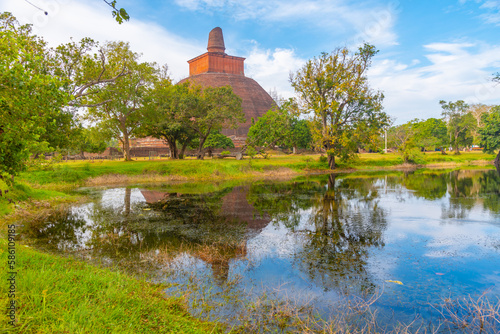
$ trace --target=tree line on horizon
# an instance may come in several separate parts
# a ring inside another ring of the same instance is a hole
[[[20,25],[10,13],[2,13],[0,18],[0,172],[2,176],[15,175],[25,169],[31,157],[55,151],[67,154],[78,152],[102,152],[110,143],[122,147],[125,160],[130,160],[130,138],[152,136],[164,140],[168,145],[173,159],[183,158],[187,148],[196,149],[198,159],[202,159],[207,151],[217,147],[233,147],[231,140],[220,133],[223,128],[234,128],[245,121],[240,98],[228,87],[203,87],[190,83],[174,84],[168,74],[168,67],[140,61],[140,55],[132,51],[126,42],[108,42],[101,45],[89,38],[70,42],[51,49],[41,37],[32,34],[31,25]],[[391,119],[383,110],[383,93],[370,88],[366,74],[377,51],[373,45],[365,44],[354,52],[342,47],[310,60],[289,79],[299,97],[287,100],[276,99],[276,105],[262,117],[252,122],[244,149],[248,154],[271,147],[310,148],[326,153],[329,168],[336,169],[336,159],[351,160],[361,148],[374,151],[380,150],[381,132],[387,128],[392,143],[404,156],[406,161],[411,161],[417,147],[443,147],[452,145],[458,153],[458,148],[478,143],[491,153],[500,146],[499,123],[499,107],[491,108],[479,118],[475,117],[463,101],[441,102],[444,118],[409,122],[399,126],[391,126]],[[500,81],[500,75],[496,74],[493,80]]]

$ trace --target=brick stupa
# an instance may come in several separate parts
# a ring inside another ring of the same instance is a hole
[[[254,80],[244,76],[244,62],[245,58],[227,55],[225,52],[225,46],[221,27],[215,27],[209,34],[207,52],[188,61],[189,65],[189,77],[180,81],[181,83],[188,80],[204,86],[220,87],[230,85],[233,89],[234,93],[242,98],[242,106],[246,121],[236,129],[225,129],[221,132],[231,138],[236,146],[241,146],[245,141],[251,122],[252,117],[256,120],[264,114],[273,106],[274,102],[270,95]]]

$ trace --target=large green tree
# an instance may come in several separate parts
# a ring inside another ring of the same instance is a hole
[[[164,68],[159,78],[148,92],[146,106],[147,114],[144,120],[144,134],[163,140],[169,145],[171,159],[177,159],[182,158],[186,149],[193,139],[197,138],[196,134],[188,125],[189,120],[187,119],[186,115],[190,109],[196,107],[199,97],[195,95],[189,87],[189,83],[173,85]]]
[[[417,145],[425,150],[430,149],[435,150],[433,149],[439,148],[444,155],[445,153],[445,148],[449,141],[447,134],[447,128],[446,124],[443,120],[434,118],[431,118],[415,123],[415,141]]]
[[[280,107],[274,107],[261,117],[249,129],[247,140],[247,145],[255,147],[270,148],[277,146],[288,147],[292,147],[295,153],[297,148],[304,148],[309,147],[312,141],[312,137],[307,120],[300,120],[298,117],[298,106],[292,98],[287,101],[281,101]]]
[[[500,110],[500,106],[497,106],[491,109],[490,113],[486,113],[482,115],[482,119],[483,127],[479,129],[480,139],[480,145],[482,146],[485,153],[493,154],[495,149],[500,149]],[[500,150],[499,151],[494,161],[495,166],[500,169]]]
[[[477,122],[473,115],[469,110],[469,107],[462,99],[455,102],[447,102],[441,99],[440,103],[443,110],[442,113],[443,118],[446,120],[448,128],[448,135],[450,139],[450,142],[453,146],[456,155],[460,154],[460,147],[463,146],[471,145],[473,140],[473,132],[477,126]]]
[[[245,121],[244,115],[241,105],[241,98],[233,92],[231,86],[215,87],[207,87],[203,88],[192,84],[190,87],[192,99],[191,107],[184,115],[188,128],[192,131],[197,134],[199,141],[197,159],[203,159],[205,151],[204,146],[205,142],[210,134],[215,131],[219,131],[225,128],[235,128]]]
[[[291,76],[292,85],[301,98],[303,112],[313,111],[313,120],[320,125],[312,128],[320,130],[313,134],[318,142],[325,148],[328,155],[328,162],[331,169],[335,168],[335,157],[348,158],[357,152],[359,141],[368,140],[373,137],[366,134],[371,133],[378,133],[383,125],[387,124],[388,118],[382,110],[383,93],[372,90],[369,86],[366,74],[377,51],[373,45],[365,44],[354,53],[349,52],[347,48],[338,49],[330,54],[322,53],[319,57],[308,61],[296,74]]]
[[[146,63],[139,63],[139,55],[131,51],[128,43],[120,42],[109,42],[106,47],[107,56],[111,62],[119,63],[126,62],[129,67],[129,74],[119,78],[112,84],[103,89],[99,87],[94,87],[91,91],[90,97],[99,103],[94,107],[88,108],[86,115],[86,119],[106,127],[112,131],[114,135],[121,143],[125,160],[131,160],[130,153],[130,139],[136,135],[142,134],[141,129],[146,108],[145,105],[148,90],[154,81],[157,70],[154,64]],[[97,91],[92,94],[93,89]]]
[[[50,145],[47,139],[47,130],[59,120],[64,119],[61,108],[67,103],[69,97],[63,89],[63,81],[56,76],[51,75],[51,62],[46,53],[46,43],[40,38],[33,35],[29,25],[20,26],[13,16],[8,13],[2,13],[0,17],[0,174],[7,174],[14,175],[25,168],[25,162],[32,152],[40,152],[47,151]]]

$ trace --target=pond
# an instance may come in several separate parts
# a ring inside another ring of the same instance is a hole
[[[249,331],[324,329],[333,326],[399,331],[403,323],[410,326],[410,332],[425,330],[480,332],[483,325],[489,325],[482,332],[499,332],[498,313],[500,290],[500,177],[496,170],[457,170],[449,171],[423,170],[414,172],[321,175],[305,177],[287,181],[208,184],[182,183],[135,187],[81,189],[89,198],[88,203],[76,205],[43,221],[34,222],[22,233],[27,242],[44,251],[68,254],[88,261],[118,268],[152,281],[167,283],[167,295],[185,295],[190,311],[203,319],[218,320]]]

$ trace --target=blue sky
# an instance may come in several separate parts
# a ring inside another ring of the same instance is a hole
[[[285,98],[295,95],[288,81],[289,73],[297,70],[308,60],[324,52],[330,52],[338,47],[354,48],[364,41],[374,44],[380,51],[374,60],[369,76],[372,87],[385,93],[385,111],[401,123],[414,118],[440,117],[439,100],[464,100],[469,103],[500,104],[500,86],[491,82],[492,73],[500,71],[500,0],[401,1],[289,0],[195,0],[149,1],[117,0],[119,5],[126,8],[132,19],[120,26],[113,20],[106,4],[100,0],[29,0],[49,12],[47,17],[23,0],[0,0],[0,11],[10,11],[23,23],[32,23],[36,32],[54,45],[88,36],[100,41],[113,40],[129,41],[134,51],[142,53],[144,60],[168,64],[173,80],[180,80],[188,75],[188,60],[206,51],[208,32],[217,25],[223,29],[227,54],[246,57],[246,75],[255,79],[267,90],[274,89]]]

